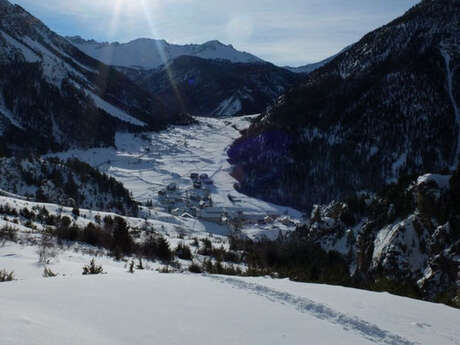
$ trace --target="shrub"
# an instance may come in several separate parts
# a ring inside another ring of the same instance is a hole
[[[83,275],[93,275],[100,274],[104,273],[103,270],[102,266],[96,265],[94,258],[93,258],[90,263],[90,264],[83,267]]]
[[[137,265],[136,264],[136,269],[140,270],[144,270],[143,261],[142,263],[142,258],[139,258],[139,261]]]
[[[186,260],[192,260],[192,253],[190,247],[182,243],[179,243],[179,244],[175,251],[176,256],[181,259]]]
[[[202,273],[202,269],[201,266],[196,263],[192,263],[189,267],[189,272],[194,273],[198,273],[196,274]]]
[[[129,273],[134,273],[134,268],[135,264],[133,260],[130,262],[129,269]]]
[[[45,267],[42,275],[43,275],[44,278],[56,277],[57,275],[57,274],[53,272],[50,268]]]
[[[134,248],[134,243],[129,233],[128,225],[124,219],[120,217],[115,217],[113,224],[113,239],[112,250],[118,250],[125,254],[130,254]],[[105,218],[104,221],[105,223]]]
[[[38,262],[41,264],[49,264],[51,260],[57,256],[57,252],[54,247],[54,244],[51,238],[46,234],[43,234],[37,252],[39,259],[38,257]]]
[[[78,207],[75,207],[72,209],[72,213],[75,218],[78,218],[80,215],[80,211]]]
[[[8,272],[5,270],[0,270],[0,282],[5,282],[14,280],[14,271]]]
[[[174,271],[168,266],[163,266],[162,268],[158,269],[158,272],[161,273],[171,273]]]
[[[0,240],[12,241],[12,242],[16,241],[17,237],[17,230],[7,225],[1,228],[0,229]]]
[[[165,238],[161,236],[158,240],[157,243],[158,247],[158,251],[157,255],[159,259],[165,261],[169,261],[172,259],[173,255],[169,246],[168,242]]]

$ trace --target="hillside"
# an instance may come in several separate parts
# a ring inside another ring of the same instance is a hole
[[[102,211],[110,211],[128,215],[137,215],[138,208],[136,203],[122,184],[86,164],[75,159],[64,161],[50,158],[44,159],[32,159],[2,158],[0,162],[0,195],[11,196],[41,202],[48,202],[71,207],[79,207]]]
[[[5,0],[0,0],[0,72],[2,76],[0,83],[0,154],[8,154],[22,152],[42,152],[72,147],[84,147],[113,145],[115,131],[122,129],[126,130],[155,129],[163,128],[170,123],[184,121],[177,115],[170,115],[159,100],[135,85],[121,73],[85,55],[66,40],[48,29],[44,24],[20,7]]]
[[[194,115],[217,116],[225,116],[261,113],[269,106],[274,104],[277,99],[292,86],[300,82],[304,78],[293,73],[268,63],[234,63],[222,60],[211,60],[188,56],[183,56],[175,59],[160,68],[148,71],[144,71],[124,69],[118,69],[127,74],[136,84],[160,98],[171,111],[190,113]]]
[[[440,171],[456,167],[459,160],[459,135],[460,131],[458,107],[460,96],[458,85],[460,76],[457,71],[460,48],[458,43],[460,10],[457,0],[439,1],[425,0],[401,17],[364,37],[321,68],[310,74],[302,85],[287,92],[275,107],[266,113],[234,144],[229,152],[231,162],[237,166],[240,191],[266,200],[309,210],[314,203],[326,203],[361,190],[377,191],[386,184],[397,180],[399,176]]]
[[[336,251],[346,260],[354,286],[382,290],[460,306],[460,219],[460,211],[458,200],[460,181],[460,171],[458,168],[454,175],[427,174],[414,179],[402,179],[398,183],[387,186],[380,194],[364,194],[339,202],[315,206],[307,223],[297,229],[294,238],[319,245],[328,252]]]

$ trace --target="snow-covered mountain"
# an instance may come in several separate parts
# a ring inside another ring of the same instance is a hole
[[[331,61],[336,57],[347,50],[352,46],[350,45],[341,50],[340,52],[336,54],[318,62],[305,65],[296,67],[285,66],[284,68],[288,69],[289,71],[297,73],[308,74],[322,67]]]
[[[366,35],[358,42],[319,69],[309,74],[301,85],[288,91],[274,108],[259,118],[229,150],[231,161],[244,173],[240,175],[241,191],[277,203],[310,209],[314,203],[326,203],[362,190],[378,190],[387,183],[397,180],[399,176],[441,171],[457,168],[460,155],[460,119],[458,107],[460,103],[460,75],[458,71],[460,52],[460,8],[458,0],[439,1],[425,0],[404,15],[379,29]]]
[[[171,111],[189,113],[193,115],[216,116],[224,116],[261,113],[269,106],[274,104],[277,98],[293,86],[299,83],[303,78],[299,75],[268,63],[235,63],[223,60],[212,60],[189,56],[180,56],[159,68],[151,70],[145,70],[117,68],[129,77],[138,85],[162,100]]]
[[[96,146],[113,144],[115,129],[161,128],[179,118],[167,113],[162,103],[134,84],[122,74],[84,54],[65,39],[48,29],[44,24],[17,5],[13,5],[6,0],[0,0],[0,112],[0,151],[4,154],[20,150],[40,152],[74,146]]]
[[[78,36],[66,38],[78,48],[90,56],[109,65],[134,68],[153,69],[158,67],[180,56],[193,56],[206,59],[219,60],[227,60],[232,62],[251,63],[263,62],[263,60],[249,53],[238,51],[231,45],[226,45],[216,40],[207,42],[202,44],[193,44],[183,45],[171,44],[164,40],[159,40],[144,38],[137,39],[126,43],[120,43],[116,42],[112,43],[102,43],[92,40],[85,40]]]
[[[230,45],[225,45],[217,41],[212,41],[202,44],[178,45],[170,44],[163,40],[139,39],[124,44],[116,43],[100,43],[93,40],[87,41],[78,36],[66,38],[74,45],[89,55],[115,68],[129,77],[134,83],[163,101],[170,112],[189,113],[193,115],[220,116],[259,113],[263,111],[292,86],[302,79],[294,73],[268,63],[250,54],[237,51]]]

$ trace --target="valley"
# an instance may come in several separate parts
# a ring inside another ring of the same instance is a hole
[[[243,224],[243,231],[252,237],[263,236],[274,239],[280,232],[284,233],[294,230],[301,219],[302,213],[292,208],[275,205],[237,192],[233,186],[238,182],[231,176],[232,167],[228,162],[227,150],[233,141],[240,136],[239,131],[247,128],[254,116],[245,116],[241,117],[227,117],[222,119],[204,118],[197,118],[198,124],[187,126],[179,126],[155,133],[117,133],[115,140],[115,148],[106,148],[83,150],[74,150],[50,155],[61,159],[78,158],[121,182],[132,194],[134,199],[144,204],[152,202],[151,208],[166,212],[178,209],[175,215],[190,214],[190,208],[183,205],[186,198],[185,194],[190,193],[207,191],[212,202],[212,208],[220,217],[227,213],[229,219],[239,219]],[[167,205],[158,194],[162,191],[166,191],[169,184],[174,184],[178,191],[173,196],[182,200]],[[194,188],[190,177],[193,173],[207,175],[212,182],[209,186],[204,184],[198,189]],[[287,226],[278,221],[266,225],[257,223],[263,223],[266,217],[283,219]],[[199,199],[194,208],[199,208]]]
[[[191,1],[155,1],[155,9],[146,1],[59,2],[59,7],[47,0],[36,2],[0,0],[0,345],[145,345],[149,344],[296,345],[460,345],[460,119],[459,114],[460,0],[425,0],[382,4],[299,1],[289,6],[269,1],[247,3]],[[260,55],[236,49],[229,41]],[[301,56],[301,46],[316,57]],[[134,37],[136,29],[149,30]]]

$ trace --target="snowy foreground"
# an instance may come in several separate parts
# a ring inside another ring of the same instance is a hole
[[[18,280],[0,284],[0,344],[11,345],[96,344],[100,345],[153,344],[171,345],[236,344],[292,345],[301,344],[329,345],[338,344],[344,345],[377,344],[403,345],[420,344],[429,345],[460,344],[460,311],[444,306],[393,296],[386,293],[377,293],[331,286],[298,283],[267,278],[246,278],[185,274],[160,274],[147,264],[147,269],[131,274],[127,272],[126,263],[115,262],[108,258],[97,257],[97,263],[102,264],[107,274],[95,276],[81,276],[81,267],[92,258],[74,250],[61,250],[49,267],[59,275],[54,278],[41,278],[43,267],[37,263],[36,247],[25,247],[7,242],[0,249],[0,258],[5,268],[15,270]]]

